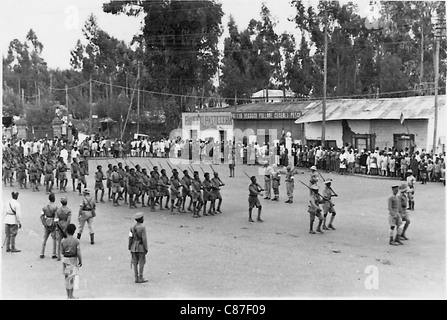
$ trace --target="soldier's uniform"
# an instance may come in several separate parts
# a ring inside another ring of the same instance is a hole
[[[67,176],[66,178],[67,166],[61,159],[57,166],[58,167],[59,177],[59,183],[60,183],[59,187],[60,191],[62,191],[66,192]]]
[[[201,190],[202,188],[202,184],[199,178],[198,173],[199,172],[195,172],[194,177],[194,178],[191,183],[192,190],[191,191],[193,206],[193,217],[200,217],[200,214],[199,214],[201,207],[203,204],[202,194]]]
[[[292,169],[291,165],[287,166],[287,170],[285,178],[287,194],[288,198],[289,199],[285,202],[288,203],[293,203],[294,182],[294,179],[295,169]]]
[[[44,171],[45,175],[44,178],[44,182],[46,187],[46,191],[47,193],[52,192],[52,188],[54,183],[54,177],[53,172],[54,168],[52,164],[49,162],[47,162],[44,166]]]
[[[272,181],[273,170],[271,166],[270,166],[267,161],[264,165],[264,185],[265,195],[264,199],[271,199],[271,195]]]
[[[254,207],[258,208],[258,214],[257,221],[259,222],[263,222],[263,220],[259,217],[261,216],[262,206],[259,200],[258,195],[264,190],[257,184],[256,179],[256,178],[257,177],[253,176],[249,179],[251,179],[251,183],[249,186],[249,196],[248,200],[249,204],[249,222],[254,222],[252,218],[252,210]]]
[[[121,178],[119,174],[115,169],[117,168],[115,167],[113,172],[111,173],[112,191],[111,189],[112,195],[113,206],[118,206],[118,199],[121,189]]]
[[[135,197],[135,196],[138,192],[138,187],[137,185],[138,181],[138,177],[136,176],[134,168],[130,169],[130,173],[127,178],[127,192],[129,196],[129,208],[136,208]]]
[[[44,234],[43,241],[40,258],[44,258],[45,249],[47,240],[50,235],[53,241],[53,253],[52,258],[57,258],[56,253],[56,226],[54,221],[56,216],[56,212],[59,208],[53,203],[55,202],[51,202],[42,208],[41,221],[44,226]],[[54,196],[52,193],[49,197]]]
[[[280,176],[278,172],[277,172],[273,174],[272,179],[272,186],[274,197],[274,198],[270,200],[274,201],[279,201],[279,192],[280,180]]]
[[[217,213],[221,213],[221,209],[220,209],[222,201],[222,197],[220,191],[221,187],[225,185],[220,179],[217,172],[214,172],[214,176],[211,180],[212,186],[213,202],[214,201],[218,200],[218,203],[216,211]],[[216,205],[213,205],[213,209],[215,206]]]
[[[77,158],[73,158],[73,162],[71,164],[71,175],[73,190],[74,191],[76,190],[75,185],[75,181],[79,179],[79,164],[77,160]]]
[[[203,198],[204,202],[203,209],[203,215],[214,215],[213,210],[214,212],[214,196],[212,192],[212,189],[213,185],[210,179],[209,178],[209,173],[205,173],[205,178],[202,183],[203,189]],[[208,213],[206,213],[206,204],[209,200],[210,202],[210,207]]]
[[[191,199],[190,185],[191,187],[191,179],[189,175],[188,174],[187,170],[183,171],[184,175],[181,180],[182,188],[182,197],[183,201],[182,206],[183,212],[185,209],[186,197],[190,197]],[[192,200],[192,198],[188,207],[188,211],[191,211]]]
[[[330,178],[329,180],[325,181],[325,187],[322,196],[328,201],[324,201],[322,205],[323,211],[323,228],[324,230],[328,230],[330,229],[335,230],[334,225],[333,227],[333,222],[336,215],[336,211],[335,211],[333,202],[332,201],[332,196],[336,196],[330,186],[332,181]],[[332,213],[331,214],[330,222],[326,228],[326,220],[328,213]]]
[[[408,200],[408,195],[407,197],[408,188],[406,183],[404,183],[399,186],[399,190],[400,194],[398,197],[399,203],[399,213],[404,224],[402,234],[400,235],[401,239],[405,240],[409,240],[408,239],[405,234],[406,231],[411,221],[410,220],[410,215],[408,211],[407,212]]]
[[[163,168],[162,170],[162,174],[159,181],[160,185],[160,194],[159,192],[160,200],[160,209],[162,209],[162,200],[165,195],[167,198],[165,206],[166,209],[169,209],[168,202],[169,204],[170,196],[169,189],[168,187],[170,184],[169,178],[167,176]]]
[[[96,205],[94,199],[90,195],[90,191],[87,187],[83,191],[84,196],[81,201],[78,215],[79,227],[78,231],[77,238],[80,239],[82,234],[85,223],[87,222],[90,236],[91,244],[94,244],[94,237],[93,220],[96,215]]]
[[[322,233],[321,227],[323,220],[323,218],[321,214],[321,209],[319,205],[323,203],[325,201],[319,196],[318,191],[318,186],[314,185],[312,185],[311,187],[310,185],[311,192],[308,209],[310,220],[310,224],[309,233],[314,234],[316,233],[313,230],[313,224],[316,216],[319,220],[319,223],[316,231]]]
[[[63,197],[60,201],[62,205],[56,212],[55,224],[56,223],[57,224],[56,229],[57,251],[58,261],[61,260],[61,240],[66,236],[67,232],[67,226],[70,224],[71,220],[71,209],[66,206],[67,202],[67,198]]]
[[[407,172],[409,175],[406,179],[408,187],[408,192],[407,190],[408,198],[408,206],[409,204],[408,210],[414,210],[414,201],[415,187],[416,179],[413,175],[413,171],[410,169],[408,169]]]
[[[103,180],[105,180],[107,179],[102,171],[102,166],[98,165],[100,166],[97,166],[97,170],[98,170],[95,174],[95,201],[98,202],[97,198],[97,194],[98,190],[101,190],[101,195],[100,202],[104,202],[103,198],[104,194],[104,189]]]
[[[309,169],[311,169],[311,173],[309,183],[311,184],[308,186],[316,185],[318,188],[318,181],[319,181],[317,172],[315,171],[317,170],[316,166],[313,166]],[[310,194],[312,194],[312,191],[310,191]]]
[[[26,166],[24,162],[21,162],[18,167],[17,172],[17,179],[19,183],[20,187],[20,189],[24,189],[23,188],[27,189],[26,182],[27,184],[26,173]]]
[[[35,162],[33,161],[30,162],[28,170],[29,176],[29,180],[32,186],[33,192],[35,191],[39,191],[37,183],[38,177],[38,168]]]
[[[135,215],[134,219],[138,221],[134,226],[130,228],[128,249],[130,250],[131,254],[131,262],[133,266],[134,270],[135,279],[135,283],[143,283],[149,281],[143,278],[144,267],[146,262],[146,255],[148,251],[147,235],[145,227],[142,223],[143,214],[144,213],[140,212]]]
[[[402,232],[402,219],[399,213],[399,208],[400,206],[399,199],[397,196],[398,188],[399,186],[396,185],[392,186],[393,194],[388,199],[389,222],[390,226],[390,237],[389,244],[391,245],[404,244],[400,240],[400,236]],[[396,235],[394,239],[394,229],[397,228]]]
[[[181,205],[182,199],[181,192],[180,188],[182,187],[181,183],[179,179],[177,170],[173,169],[173,175],[170,179],[171,202],[171,213],[173,213],[174,203],[176,199],[177,201],[178,211],[181,212]]]
[[[149,180],[149,197],[151,209],[151,211],[154,211],[155,209],[155,201],[158,196],[158,181],[155,177],[154,171],[152,171],[151,174],[151,176]]]
[[[78,179],[78,183],[77,188],[79,192],[80,196],[82,194],[81,187],[82,184],[86,189],[87,185],[85,177],[86,173],[85,163],[84,161],[80,161]]]

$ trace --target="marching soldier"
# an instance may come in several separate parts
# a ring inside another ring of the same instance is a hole
[[[113,168],[113,172],[111,173],[112,191],[111,189],[112,195],[112,201],[114,206],[119,206],[118,199],[119,201],[119,197],[121,190],[121,177],[119,173],[117,171],[118,169],[116,165],[111,168]]]
[[[19,164],[17,171],[17,179],[19,183],[20,187],[20,189],[24,189],[23,188],[27,189],[27,185],[26,169],[26,165],[24,160],[22,160]]]
[[[213,211],[215,207],[215,201],[218,200],[217,210],[213,213],[222,213],[220,208],[221,206],[222,201],[222,197],[220,192],[220,188],[225,185],[220,179],[217,171],[214,171],[214,176],[211,180],[212,184],[213,204]]]
[[[322,206],[323,208],[323,230],[330,230],[328,229],[336,230],[333,226],[333,222],[336,215],[333,202],[331,200],[332,196],[336,197],[337,196],[333,191],[331,187],[331,183],[332,181],[333,180],[329,179],[324,182],[325,183],[325,187],[322,194],[323,198],[327,199],[327,201],[324,201]],[[328,213],[332,213],[331,214],[330,222],[326,228],[326,220]]]
[[[57,253],[57,260],[60,261],[61,259],[61,240],[66,237],[67,233],[67,228],[71,221],[71,209],[66,206],[68,202],[67,197],[62,197],[60,200],[62,207],[58,208],[56,212],[56,216],[55,220],[56,226],[56,231]]]
[[[248,221],[251,222],[255,222],[252,218],[252,210],[255,206],[258,210],[257,222],[264,222],[261,218],[261,216],[262,206],[259,200],[258,195],[262,195],[261,194],[263,190],[257,183],[256,178],[257,177],[253,176],[249,179],[251,180],[251,184],[249,186],[249,196],[248,200],[249,204],[249,217]]]
[[[202,184],[200,180],[198,171],[194,171],[194,178],[192,181],[191,185],[192,189],[191,191],[193,206],[193,217],[196,218],[200,217],[200,210],[203,204],[202,195],[201,197]]]
[[[161,176],[159,180],[160,188],[159,196],[160,202],[160,209],[161,211],[163,207],[162,202],[163,197],[166,197],[166,200],[165,209],[169,209],[169,206],[168,206],[170,198],[169,189],[170,182],[169,179],[166,174],[166,170],[162,168],[161,172]]]
[[[79,166],[78,183],[77,188],[79,192],[79,195],[82,195],[81,183],[84,187],[85,188],[87,188],[87,184],[85,176],[86,174],[86,166],[84,160],[80,160],[79,162]]]
[[[130,172],[130,173],[127,178],[127,192],[129,196],[129,208],[137,208],[136,205],[136,196],[138,193],[138,185],[137,187],[138,178],[135,173],[135,169],[131,167]]]
[[[45,249],[47,240],[50,235],[53,240],[53,253],[52,258],[55,259],[57,258],[56,251],[56,226],[55,224],[56,212],[58,208],[55,204],[55,197],[54,193],[50,193],[48,198],[50,202],[49,204],[42,208],[40,219],[44,227],[44,234],[42,247],[41,251],[40,258],[44,258]]]
[[[5,188],[7,186],[7,182],[9,182],[10,186],[13,187],[11,175],[12,166],[10,161],[4,157],[3,158],[3,180]]]
[[[411,221],[410,220],[409,213],[407,212],[408,200],[407,194],[408,190],[407,184],[405,183],[404,183],[399,186],[399,190],[400,194],[398,197],[399,203],[399,213],[404,224],[402,234],[400,235],[401,239],[405,240],[409,240],[408,239],[405,235],[405,233]]]
[[[35,191],[39,191],[37,182],[38,178],[38,167],[36,163],[36,160],[32,159],[29,165],[28,171],[29,175],[29,180],[31,184],[33,192]]]
[[[111,201],[111,197],[112,181],[111,176],[113,172],[113,168],[112,164],[109,163],[108,166],[108,170],[106,172],[106,177],[107,179],[106,186],[108,190],[108,201]]]
[[[182,200],[181,191],[180,189],[182,185],[178,176],[178,172],[174,167],[173,172],[172,170],[173,175],[170,179],[171,199],[171,214],[173,214],[174,204],[175,200],[177,200],[177,202],[178,212],[182,212],[181,209]]]
[[[105,180],[107,179],[104,174],[102,170],[102,166],[98,164],[97,169],[98,170],[95,174],[95,202],[98,203],[98,191],[101,190],[101,195],[100,202],[104,203],[103,197],[104,195],[104,189],[103,180]]]
[[[146,257],[148,250],[147,236],[145,226],[143,225],[144,219],[143,212],[139,212],[135,214],[134,219],[136,220],[136,224],[130,228],[128,249],[130,250],[131,254],[131,264],[133,265],[135,278],[135,283],[144,283],[149,281],[143,277],[144,268],[146,261]]]
[[[316,166],[311,166],[311,174],[309,182],[311,184],[308,186],[317,185],[318,188],[318,177],[317,170]]]
[[[74,192],[76,191],[75,184],[76,180],[79,180],[79,172],[80,168],[77,157],[76,157],[71,160],[73,160],[71,164],[71,176],[73,191]]]
[[[392,195],[388,199],[389,222],[390,226],[390,230],[389,235],[390,235],[389,244],[393,245],[404,244],[400,240],[400,236],[402,232],[402,219],[399,213],[399,200],[397,196],[398,190],[399,185],[392,185]],[[394,229],[397,228],[395,238],[394,235]]]
[[[313,226],[315,218],[316,217],[320,218],[319,219],[319,223],[316,231],[322,233],[321,227],[323,220],[323,218],[321,214],[321,209],[319,205],[325,201],[319,196],[318,191],[318,186],[315,184],[309,187],[311,192],[310,199],[310,204],[308,208],[308,211],[310,215],[310,224],[309,233],[311,234],[315,234],[315,231],[313,231]]]
[[[84,228],[85,223],[87,222],[89,230],[90,238],[90,242],[93,246],[94,242],[94,237],[93,220],[96,216],[96,205],[93,199],[90,195],[90,189],[86,188],[83,191],[83,198],[81,201],[78,214],[79,227],[78,231],[77,238],[80,239]]]
[[[67,168],[67,167],[62,157],[59,157],[59,162],[57,166],[58,167],[59,177],[59,186],[60,192],[66,192],[66,186],[68,181],[66,176]]]
[[[203,198],[204,202],[203,207],[203,215],[205,216],[210,215],[214,215],[213,211],[215,211],[214,206],[215,202],[214,201],[214,196],[212,192],[212,187],[213,185],[210,179],[209,173],[207,172],[205,173],[204,174],[204,178],[205,178],[202,183],[203,189]],[[208,213],[206,211],[206,207],[208,200],[210,203],[210,207]]]
[[[156,175],[154,171],[151,171],[150,176],[151,174],[151,176],[149,180],[149,193],[148,206],[149,204],[149,200],[150,202],[151,211],[155,211],[155,205],[156,199],[158,196],[158,189],[157,191],[158,185],[158,181],[156,177]]]
[[[156,178],[159,183],[160,178],[160,174],[157,166],[153,166],[154,177]],[[155,200],[155,205],[159,204],[161,202],[159,201],[160,195],[160,184],[158,184],[157,191],[157,196]]]
[[[142,207],[146,207],[150,205],[149,202],[150,202],[149,193],[149,182],[150,178],[148,174],[147,175],[147,170],[148,169],[144,168],[142,170],[141,180],[142,178],[142,195],[141,193],[142,201]],[[147,206],[145,203],[145,196],[147,193],[148,197]]]
[[[182,211],[186,213],[185,208],[186,198],[188,197],[190,198],[190,202],[188,207],[188,211],[191,211],[192,201],[191,193],[190,190],[191,182],[191,178],[189,175],[188,170],[184,170],[183,173],[184,175],[181,180],[182,188]]]
[[[140,202],[140,196],[142,195],[143,191],[143,174],[141,170],[141,168],[139,164],[138,163],[135,167],[135,175],[137,178],[135,194],[135,203],[139,204]]]

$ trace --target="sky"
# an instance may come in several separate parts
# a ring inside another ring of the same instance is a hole
[[[83,39],[82,28],[88,16],[92,13],[97,17],[99,27],[118,39],[130,43],[132,37],[140,31],[142,19],[123,15],[114,15],[102,12],[102,4],[110,0],[2,0],[2,9],[0,13],[0,51],[2,55],[6,56],[9,44],[14,38],[24,43],[26,35],[30,29],[33,29],[43,46],[42,56],[50,68],[69,69],[70,50],[74,48],[78,39]],[[290,0],[217,0],[222,6],[224,14],[222,25],[226,31],[229,16],[232,15],[240,31],[246,28],[251,18],[259,20],[262,2],[269,8],[273,19],[277,21],[276,31],[278,35],[284,32],[297,33],[294,23],[287,20],[293,16],[294,11],[290,4]],[[368,4],[368,0],[358,0],[358,4]],[[307,0],[311,3],[316,3],[316,0]]]

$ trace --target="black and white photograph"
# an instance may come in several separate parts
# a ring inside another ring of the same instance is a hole
[[[0,300],[142,300],[167,301],[176,303],[166,310],[171,316],[272,316],[269,300],[446,300],[446,210],[445,167],[446,145],[446,1],[190,0],[3,0],[0,16],[2,143],[1,247]]]

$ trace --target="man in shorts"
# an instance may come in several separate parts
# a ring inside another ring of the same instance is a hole
[[[166,174],[166,170],[162,168],[161,173],[161,175],[159,181],[160,186],[159,197],[160,210],[164,209],[163,208],[162,201],[163,197],[166,197],[166,200],[165,209],[169,209],[169,206],[168,206],[170,198],[169,189],[170,182],[169,179]]]
[[[69,224],[67,227],[67,237],[61,241],[61,250],[64,256],[62,260],[63,269],[63,273],[65,277],[65,286],[67,294],[67,299],[75,299],[73,292],[75,288],[74,278],[78,275],[78,268],[82,266],[82,259],[80,245],[80,241],[73,237],[77,227],[73,224]]]
[[[194,177],[191,184],[191,189],[192,187],[191,193],[193,205],[193,217],[197,218],[201,216],[199,213],[201,208],[203,204],[202,195],[201,188],[202,190],[202,184],[200,180],[198,171],[194,171]]]
[[[44,171],[45,176],[44,177],[44,183],[46,187],[46,193],[48,194],[52,192],[52,190],[54,183],[54,176],[53,172],[55,168],[54,167],[50,159],[47,159],[43,169]]]
[[[107,179],[102,170],[102,166],[100,165],[97,166],[97,171],[95,174],[95,202],[98,203],[98,191],[101,190],[101,195],[100,202],[104,203],[103,197],[104,195],[104,189],[103,180],[105,180]]]
[[[316,231],[320,233],[324,233],[321,229],[322,221],[323,223],[323,218],[321,214],[321,209],[319,205],[325,201],[320,197],[320,196],[318,192],[318,187],[315,183],[309,187],[311,192],[310,197],[308,209],[310,220],[309,234],[315,234],[315,231],[313,231],[313,226],[315,219],[315,217],[318,217],[319,221],[319,223]]]
[[[213,185],[210,179],[210,175],[207,171],[205,174],[204,172],[204,178],[205,178],[202,183],[203,189],[203,202],[204,200],[203,209],[203,215],[205,216],[210,215],[214,215],[214,204],[215,204],[214,200],[214,196],[212,191],[212,187]],[[206,207],[208,200],[210,203],[210,207],[208,213],[206,211]]]
[[[177,200],[177,204],[178,212],[181,212],[182,197],[180,188],[182,187],[180,180],[178,176],[178,171],[174,168],[172,172],[173,174],[171,178],[170,179],[171,201],[171,214],[173,214],[174,204],[175,200]]]
[[[117,171],[118,169],[116,165],[112,167],[113,171],[111,174],[111,178],[112,188],[111,186],[112,198],[113,206],[119,206],[118,199],[119,201],[119,197],[121,190],[121,183],[120,179],[121,179],[120,175]]]
[[[389,245],[400,245],[404,244],[400,241],[400,236],[402,232],[402,219],[399,213],[399,198],[397,197],[399,185],[392,185],[392,195],[388,199],[389,222],[390,226],[389,237]],[[394,236],[394,229],[397,229],[395,237]]]
[[[402,233],[399,237],[403,240],[408,240],[408,239],[405,234],[406,231],[411,221],[410,220],[409,212],[407,211],[408,201],[408,197],[407,193],[408,191],[408,187],[406,183],[404,183],[400,185],[398,189],[400,193],[398,197],[399,201],[399,213],[404,224],[403,228]]]
[[[248,221],[251,222],[255,222],[252,218],[252,210],[255,206],[258,210],[257,222],[262,222],[261,216],[262,206],[259,200],[258,195],[262,195],[261,194],[263,190],[257,182],[255,176],[250,177],[251,183],[249,186],[249,196],[248,200],[249,204],[249,217]]]

